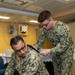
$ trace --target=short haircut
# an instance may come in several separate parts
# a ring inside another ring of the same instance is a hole
[[[18,35],[18,36],[13,37],[10,41],[10,45],[12,48],[12,45],[18,45],[16,44],[20,41],[24,42],[23,38],[22,37]]]
[[[49,19],[50,16],[51,18],[51,13],[47,10],[45,10],[41,12],[38,17],[38,22],[40,22],[40,23],[47,19]]]

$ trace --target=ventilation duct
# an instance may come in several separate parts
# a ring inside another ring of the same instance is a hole
[[[7,12],[17,14],[21,14],[31,16],[36,16],[37,18],[38,14],[36,13],[29,12],[16,10],[5,8],[0,8],[0,12]]]
[[[57,0],[57,1],[65,3],[69,3],[73,1],[75,1],[75,0]]]
[[[34,2],[36,0],[0,0],[2,2],[6,4],[17,5],[24,5]]]

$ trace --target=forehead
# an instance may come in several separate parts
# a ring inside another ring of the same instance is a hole
[[[44,24],[48,23],[48,20],[47,19],[45,20],[40,24]]]
[[[24,44],[24,42],[20,41],[15,45],[12,45],[13,49],[20,49]]]

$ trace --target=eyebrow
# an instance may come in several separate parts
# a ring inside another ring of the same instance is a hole
[[[23,46],[19,49],[14,52],[18,52],[22,49],[25,48],[25,45]]]
[[[44,26],[47,26],[49,24],[50,20],[49,21],[49,22],[45,24],[41,24]]]

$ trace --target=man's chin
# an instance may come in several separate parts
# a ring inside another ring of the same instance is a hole
[[[51,29],[46,29],[48,31]]]
[[[52,28],[47,28],[49,29],[45,28],[46,30],[50,30]]]
[[[24,55],[20,56],[21,58],[25,58],[27,56],[22,56]]]

